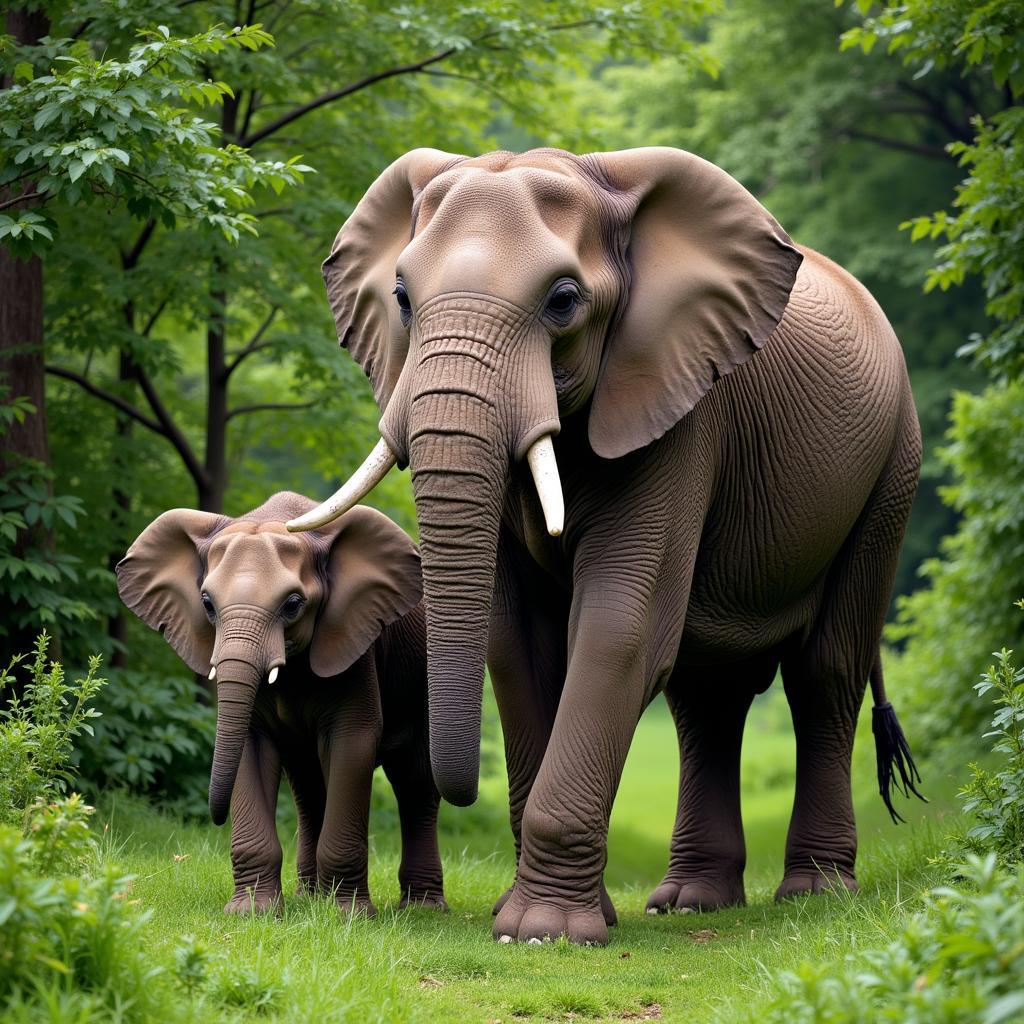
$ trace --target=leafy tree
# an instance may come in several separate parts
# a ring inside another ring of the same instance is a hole
[[[43,283],[41,257],[76,208],[101,203],[108,209],[123,208],[129,218],[171,225],[185,217],[234,241],[256,221],[244,208],[252,203],[251,190],[264,183],[277,190],[300,179],[302,167],[293,162],[258,163],[239,147],[213,147],[214,127],[179,104],[208,104],[231,92],[228,86],[196,77],[201,63],[228,49],[256,50],[272,41],[259,27],[225,30],[218,28],[177,39],[163,25],[130,48],[126,60],[96,59],[86,43],[42,35],[48,19],[19,12],[12,20],[19,34],[3,37],[0,53],[7,85],[0,94],[0,244],[4,249],[0,283],[4,285],[5,325],[2,356],[18,371],[8,387],[29,386],[34,429],[6,438],[4,476],[20,476],[11,515],[22,517],[14,552],[50,547],[51,510],[33,515],[45,498],[37,493],[48,482],[46,441],[38,436],[45,425],[41,395]],[[14,585],[5,594],[6,618],[25,624],[26,613],[54,604],[36,585],[70,579],[66,566],[55,553],[43,578],[35,571],[42,560],[21,558],[6,564]],[[153,420],[171,433],[158,398],[151,402]],[[17,258],[28,260],[27,269],[17,269]]]

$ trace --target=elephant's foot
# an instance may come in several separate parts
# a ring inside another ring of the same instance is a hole
[[[363,891],[354,893],[334,892],[334,899],[340,911],[351,916],[365,916],[369,918],[374,918],[378,912],[368,893]]]
[[[583,945],[606,945],[608,941],[608,930],[601,904],[600,890],[596,888],[572,901],[562,898],[529,896],[517,882],[497,914],[492,931],[494,939],[503,943],[515,941],[538,944],[565,936],[572,943]]]
[[[647,902],[645,911],[649,914],[663,914],[673,912],[711,912],[729,907],[746,905],[742,875],[703,873],[699,875],[681,876],[668,874],[652,893]]]
[[[419,888],[411,887],[405,891],[399,905],[399,909],[403,910],[409,907],[420,907],[437,910],[447,913],[449,908],[443,894],[443,888],[439,885],[425,888]]]
[[[606,925],[612,927],[618,924],[617,913],[605,886],[602,880],[600,889],[601,909]],[[497,916],[511,895],[514,889],[514,885],[506,890],[497,900],[492,908],[492,915]]]
[[[808,869],[804,868],[788,870],[775,894],[776,902],[805,895],[834,892],[841,888],[852,893],[858,891],[858,886],[853,872],[835,865],[823,866]]]
[[[224,913],[239,915],[270,913],[281,913],[283,908],[282,890],[258,890],[246,889],[236,893],[223,907]]]
[[[295,891],[295,895],[299,897],[316,894],[318,888],[318,880],[315,872],[308,874],[300,872]]]

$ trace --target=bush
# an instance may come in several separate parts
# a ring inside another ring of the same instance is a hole
[[[1024,1009],[1024,871],[1008,874],[999,870],[995,856],[973,857],[959,869],[963,884],[934,890],[925,896],[923,909],[907,918],[895,940],[884,947],[849,956],[839,963],[803,963],[796,971],[777,974],[768,982],[766,1003],[740,1018],[765,1024],[861,1024],[868,1021],[931,1024],[943,1021],[983,1021],[989,1024],[1021,1020]]]
[[[89,734],[100,713],[88,705],[106,681],[97,676],[100,658],[91,658],[87,675],[69,684],[60,663],[46,661],[50,639],[45,631],[37,638],[33,659],[28,666],[29,677],[21,697],[11,696],[0,710],[0,821],[25,828],[30,809],[40,801],[45,802],[64,792],[73,777],[72,762],[74,739],[82,733]],[[19,654],[0,675],[0,695],[17,682],[13,671],[25,658]]]
[[[956,394],[947,446],[939,453],[955,482],[943,490],[943,497],[962,517],[955,533],[943,540],[941,556],[926,561],[921,569],[928,586],[900,600],[898,623],[888,631],[889,639],[906,642],[902,654],[890,660],[892,691],[908,695],[915,733],[925,750],[974,737],[984,722],[984,707],[977,702],[971,686],[977,678],[977,653],[1005,646],[1024,649],[1024,624],[1012,605],[1020,593],[1020,568],[1024,563],[1024,381],[992,386],[980,395]]]
[[[978,822],[966,832],[965,845],[975,852],[991,852],[1002,862],[1009,864],[1024,860],[1024,669],[1016,668],[1010,660],[1011,651],[1004,649],[995,654],[996,663],[989,668],[975,688],[981,696],[994,692],[993,702],[998,708],[986,737],[997,737],[992,753],[1003,756],[1004,762],[998,770],[989,770],[975,763],[970,764],[971,779],[959,794],[965,799],[964,810],[974,815]]]
[[[147,916],[136,912],[129,897],[131,880],[107,865],[88,878],[76,874],[45,878],[45,872],[88,858],[95,869],[95,844],[82,829],[85,810],[74,796],[39,809],[31,818],[39,827],[30,827],[27,836],[11,826],[0,826],[0,1005],[24,1018],[32,1007],[61,1006],[60,1019],[87,1019],[93,1013],[105,1019],[116,1010],[119,1020],[152,1020],[163,1015],[157,1004],[160,994],[150,986],[157,970],[151,967],[141,948],[140,936]]]
[[[80,741],[77,752],[79,784],[90,796],[117,786],[148,796],[159,796],[162,808],[199,818],[207,815],[207,794],[216,720],[212,709],[197,700],[196,685],[191,676],[110,670],[110,684],[104,692],[103,717],[95,724],[93,733]]]

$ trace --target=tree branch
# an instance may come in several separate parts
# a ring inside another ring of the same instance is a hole
[[[44,198],[49,194],[44,191],[35,191],[28,193],[24,193],[9,199],[0,203],[0,211],[17,205],[24,202],[28,202],[37,199]]]
[[[269,347],[269,343],[261,344],[261,340],[279,311],[280,307],[274,306],[243,348],[238,351],[226,368],[224,376],[226,381],[243,360],[257,351]]]
[[[124,269],[130,269],[135,267],[144,249],[150,240],[156,228],[156,219],[150,218],[143,227],[136,241],[129,252],[122,254],[122,265]]]
[[[166,433],[160,424],[147,416],[140,410],[119,396],[92,383],[86,377],[63,367],[48,364],[45,368],[46,373],[69,380],[77,384],[90,394],[113,406],[123,413],[159,435],[166,437]]]
[[[846,138],[869,142],[887,148],[910,153],[928,158],[948,160],[950,156],[943,147],[920,143],[911,142],[879,135],[875,133],[856,129],[844,129],[837,134]]]
[[[169,412],[159,396],[151,380],[141,367],[136,366],[136,376],[140,386],[164,434],[178,452],[189,473],[200,490],[204,488],[207,482],[207,474],[184,435],[174,422]]]
[[[140,333],[144,337],[148,337],[155,324],[169,303],[170,296],[166,296],[159,304],[147,320],[146,324]]]
[[[327,92],[295,108],[251,134],[239,139],[238,144],[244,148],[249,148],[314,110],[366,88],[378,82],[403,75],[414,74],[444,60],[456,52],[456,47],[449,47],[418,61],[394,67],[368,75],[339,89]],[[549,25],[546,29],[551,32],[569,31],[590,26],[597,23],[596,19],[582,19],[578,21]],[[472,41],[473,45],[480,46],[489,38],[499,33],[495,30],[483,34]]]
[[[312,407],[317,403],[311,401],[300,403],[261,403],[237,407],[228,411],[227,417],[228,421],[236,416],[262,411],[270,411],[275,410],[288,411],[299,410]]]

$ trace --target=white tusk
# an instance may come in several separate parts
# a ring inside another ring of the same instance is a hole
[[[211,668],[208,677],[209,681],[214,681],[216,678],[216,670],[215,666],[211,666]]]
[[[527,458],[544,515],[548,533],[554,538],[562,534],[564,523],[564,504],[557,463],[551,437],[545,434],[531,446],[527,453]]]
[[[273,685],[278,677],[279,668],[275,665],[270,671],[268,678],[268,685]]]
[[[382,438],[349,480],[329,499],[309,512],[287,523],[287,529],[291,532],[300,532],[321,527],[333,521],[352,508],[376,486],[396,463],[397,459]]]

